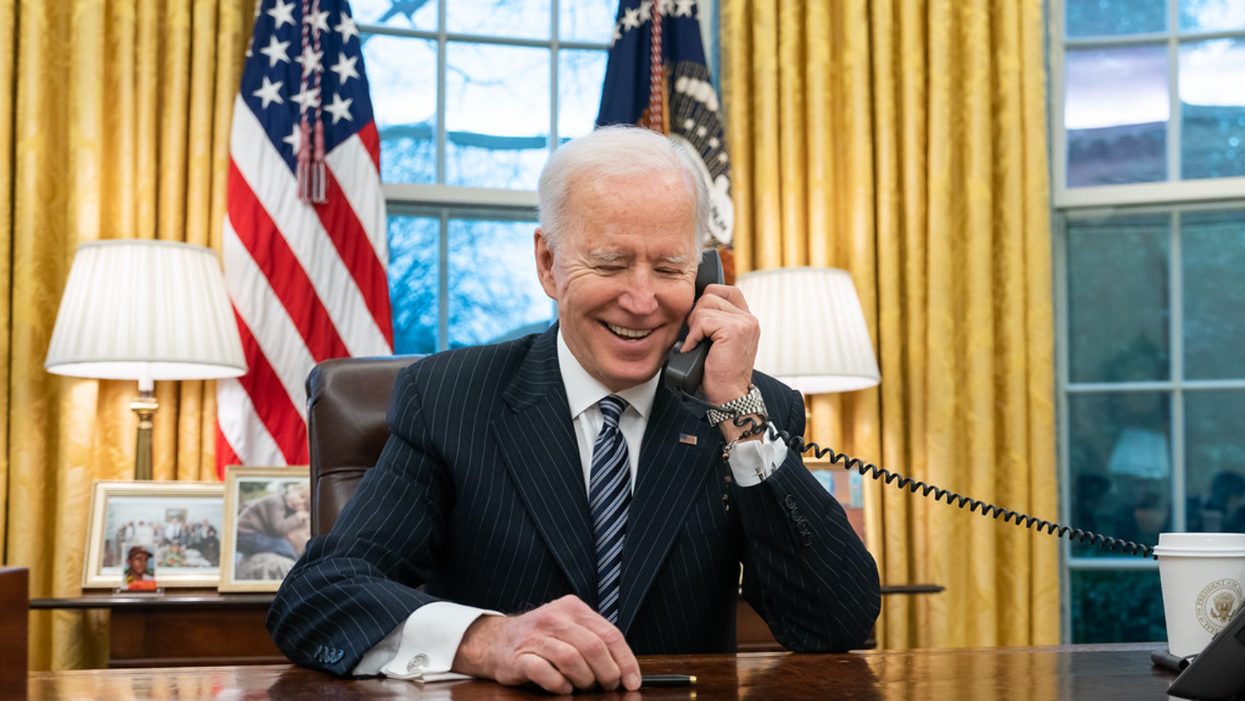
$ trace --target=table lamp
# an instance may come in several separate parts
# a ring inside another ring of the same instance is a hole
[[[236,323],[217,256],[210,248],[175,242],[130,239],[89,242],[78,248],[60,305],[44,367],[51,373],[83,378],[137,380],[140,394],[130,406],[138,417],[135,463],[135,479],[152,479],[152,417],[158,406],[153,390],[155,380],[200,380],[242,376],[247,369]]]
[[[749,308],[760,323],[761,333],[755,366],[805,394],[859,390],[877,385],[881,378],[861,306],[849,272],[832,268],[794,267],[756,271],[740,275],[736,283],[745,296]]]

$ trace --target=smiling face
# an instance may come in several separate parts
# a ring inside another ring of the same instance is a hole
[[[545,292],[558,302],[559,324],[568,347],[588,373],[614,392],[649,381],[665,360],[693,303],[697,252],[694,190],[681,173],[672,172],[659,175],[583,178],[571,183],[565,229],[556,252],[549,249],[541,229],[536,234],[537,267]]]

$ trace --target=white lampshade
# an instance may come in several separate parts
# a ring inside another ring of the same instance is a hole
[[[51,373],[86,378],[140,380],[140,388],[156,380],[191,380],[236,377],[247,371],[236,322],[227,294],[218,258],[211,249],[189,244],[147,240],[109,240],[82,244],[77,251],[62,298],[44,367]]]
[[[761,335],[756,362],[756,368],[776,377],[805,394],[859,390],[877,385],[881,378],[861,306],[850,276],[846,271],[829,268],[797,267],[765,270],[742,274],[737,281],[751,311],[760,321]]]

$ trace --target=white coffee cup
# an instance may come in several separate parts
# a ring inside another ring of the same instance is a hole
[[[1183,657],[1200,653],[1215,634],[1224,628],[1245,599],[1245,533],[1161,533],[1153,552],[1158,558],[1169,650],[1172,654]]]

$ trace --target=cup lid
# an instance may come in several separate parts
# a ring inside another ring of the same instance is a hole
[[[1181,550],[1191,549],[1208,550],[1245,549],[1245,533],[1216,533],[1175,532],[1171,533],[1159,533],[1158,549],[1177,548]]]

